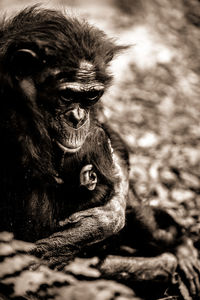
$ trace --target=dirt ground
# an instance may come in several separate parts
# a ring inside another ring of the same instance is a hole
[[[111,66],[111,71],[115,77],[113,85],[104,97],[105,109],[105,114],[111,121],[113,127],[117,130],[130,148],[131,175],[137,195],[145,202],[149,202],[152,206],[163,206],[173,215],[177,222],[183,225],[199,250],[200,248],[199,234],[200,228],[200,107],[199,103],[200,87],[200,28],[200,4],[198,0],[180,0],[176,1],[158,0],[136,0],[80,1],[40,1],[43,5],[53,6],[59,9],[66,9],[69,13],[83,16],[115,38],[119,44],[127,44],[131,47],[116,59]],[[9,14],[28,4],[36,3],[36,1],[11,1],[1,0],[0,5],[2,11],[7,10]],[[111,299],[102,296],[102,300]]]

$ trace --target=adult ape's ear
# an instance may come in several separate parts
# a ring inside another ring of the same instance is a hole
[[[41,64],[37,54],[32,50],[28,49],[20,49],[16,51],[15,51],[13,55],[11,57],[9,64],[10,70],[12,73],[17,79],[22,77],[22,78],[30,75],[36,72],[39,68]]]
[[[110,47],[109,45],[108,50],[109,51],[105,52],[105,59],[106,63],[108,63],[116,56],[122,52],[127,50],[132,46],[128,45],[117,45],[113,43],[110,43]]]

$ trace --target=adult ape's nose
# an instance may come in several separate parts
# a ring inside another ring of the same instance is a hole
[[[74,108],[65,113],[65,117],[68,124],[73,127],[75,128],[79,128],[84,122],[86,115],[86,114],[85,110],[79,107],[75,107],[77,108]]]

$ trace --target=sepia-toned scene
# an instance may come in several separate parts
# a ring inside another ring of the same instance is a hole
[[[200,90],[200,0],[179,0],[175,1],[159,0],[60,0],[54,1],[0,0],[0,145],[0,300],[196,300],[200,298]]]

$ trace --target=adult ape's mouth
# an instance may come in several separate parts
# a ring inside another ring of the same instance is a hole
[[[63,131],[65,134],[61,137],[58,139],[56,139],[57,144],[61,150],[65,153],[74,153],[78,152],[84,143],[89,132],[90,126],[90,122],[89,118],[78,128],[76,128],[72,127],[65,123],[63,127]]]
[[[61,150],[65,153],[74,153],[78,152],[81,148],[82,145],[78,147],[73,147],[65,146],[59,142],[57,140],[57,144]]]

